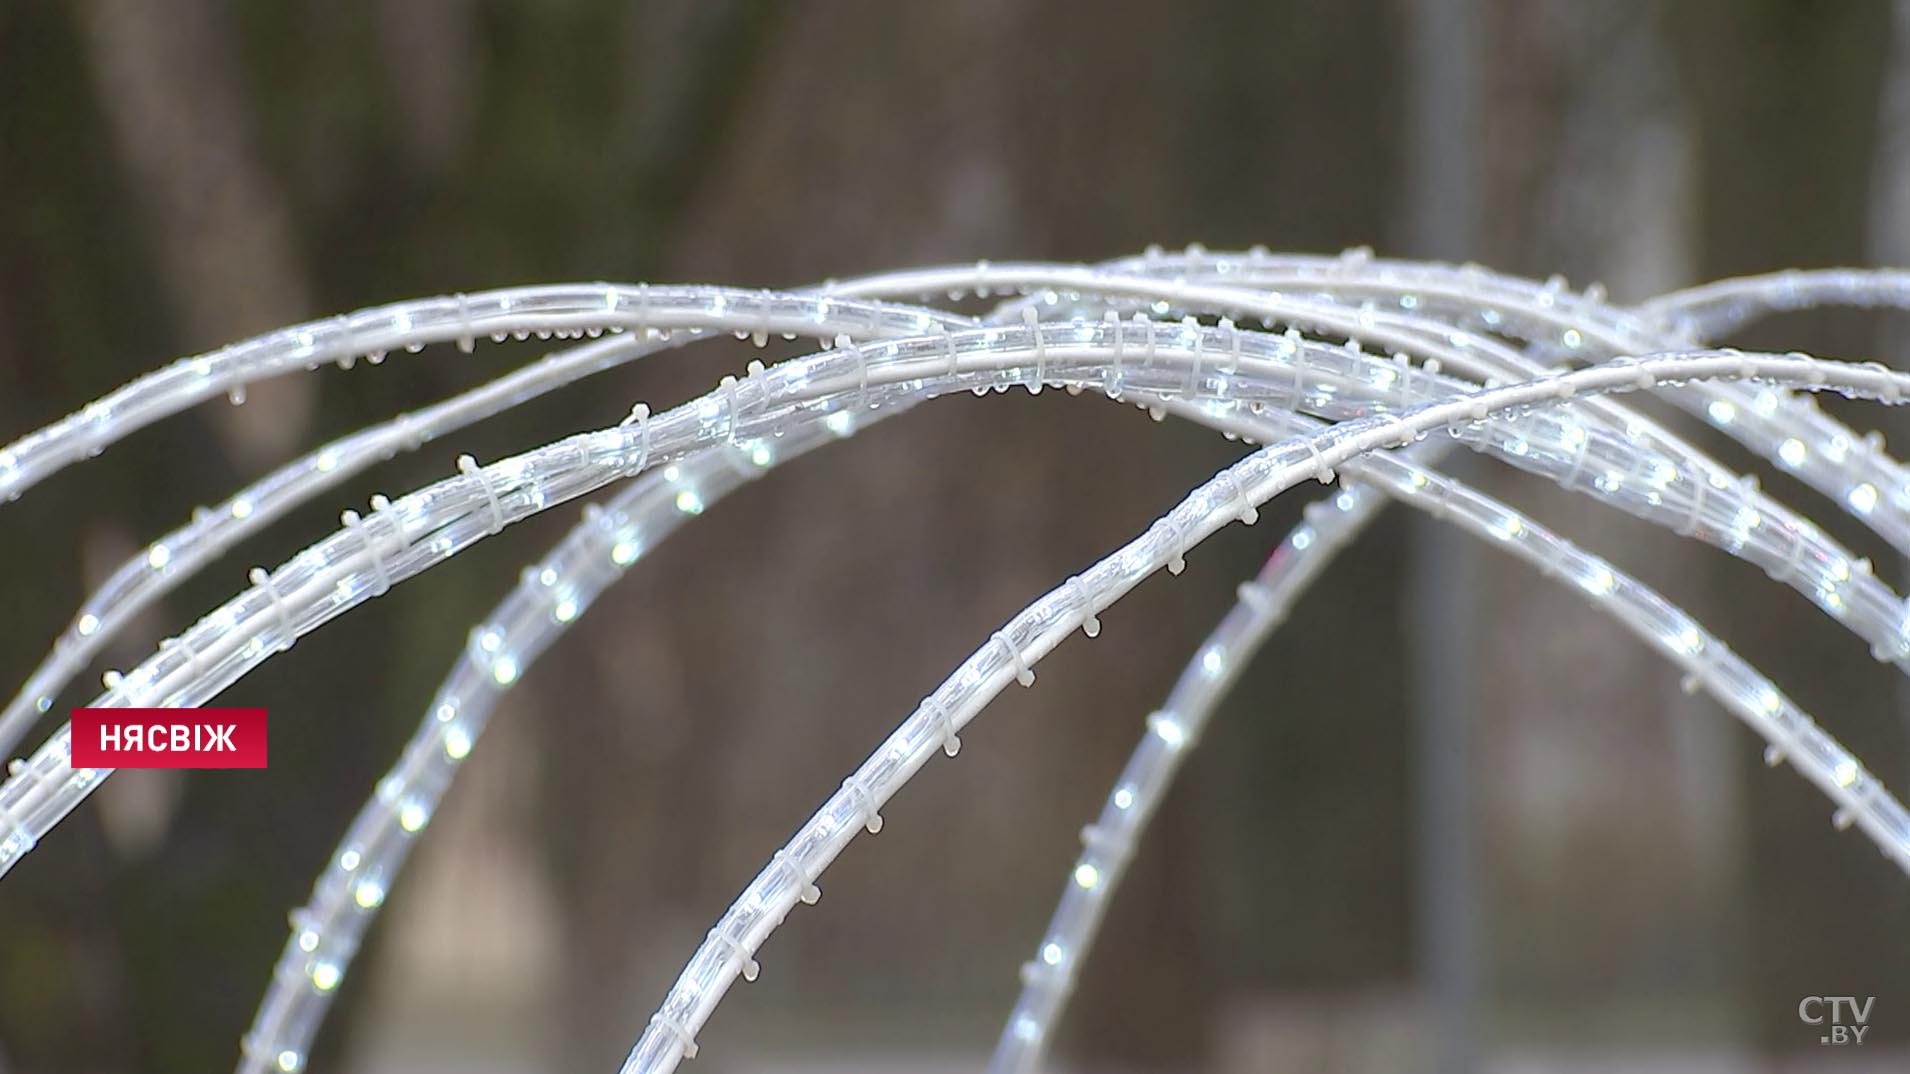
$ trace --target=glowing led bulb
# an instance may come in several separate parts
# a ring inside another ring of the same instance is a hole
[[[319,962],[314,967],[311,975],[314,986],[321,991],[330,991],[337,986],[342,977],[342,972],[338,966],[331,962]]]
[[[401,809],[399,813],[400,826],[406,831],[415,833],[424,826],[428,818],[428,812],[423,805],[417,802],[408,802]]]
[[[447,755],[454,760],[463,759],[470,751],[472,744],[470,736],[463,728],[453,727],[446,731],[444,738],[444,749]]]
[[[1185,730],[1178,720],[1166,713],[1157,713],[1149,718],[1150,729],[1170,748],[1178,748],[1185,743]]]
[[[1091,864],[1083,863],[1078,865],[1073,874],[1073,878],[1076,885],[1084,889],[1092,889],[1099,883],[1100,877],[1099,870]]]
[[[1877,504],[1879,496],[1877,488],[1868,482],[1858,484],[1851,489],[1847,497],[1848,502],[1853,509],[1862,514],[1868,514],[1873,511]]]

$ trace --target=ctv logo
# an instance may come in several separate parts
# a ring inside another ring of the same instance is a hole
[[[74,767],[105,768],[265,768],[267,764],[266,710],[261,708],[167,709],[76,708],[71,721],[71,761]]]
[[[1875,1000],[1874,996],[1859,999],[1849,996],[1807,996],[1798,1003],[1798,1016],[1805,1024],[1823,1027],[1825,1032],[1819,1038],[1821,1044],[1830,1045],[1861,1044],[1868,1029],[1867,1023]]]

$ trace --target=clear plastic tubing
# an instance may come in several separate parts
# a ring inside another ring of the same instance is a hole
[[[201,511],[187,527],[155,542],[117,570],[98,596],[81,608],[64,635],[0,716],[0,753],[9,751],[37,716],[51,708],[56,693],[115,633],[118,624],[260,524],[372,462],[575,378],[635,356],[628,342],[612,341],[559,355],[434,407],[325,446],[229,499],[218,511]],[[460,296],[368,311],[314,324],[338,326],[316,354],[341,358],[378,344],[414,348],[444,333],[447,306],[461,345],[469,345],[477,330],[548,333],[556,309],[571,310],[555,331],[580,334],[602,331],[601,322],[577,320],[579,308],[609,317],[611,330],[630,326],[648,331],[733,329],[763,342],[770,334],[849,329],[870,336],[922,330],[947,315],[915,308],[879,307],[840,298],[705,288],[600,285],[583,298],[574,289],[542,288],[539,303],[519,291]],[[1207,289],[1210,302],[1240,301],[1268,316],[1284,313],[1313,318],[1331,328],[1351,331],[1362,327],[1381,332],[1380,342],[1426,347],[1456,364],[1490,373],[1532,372],[1512,358],[1494,355],[1488,340],[1439,344],[1436,325],[1380,325],[1369,315],[1356,321],[1314,304],[1297,304]],[[272,368],[273,355],[303,354],[322,337],[310,324],[220,351],[239,372],[224,372],[203,356],[177,364],[220,384]],[[913,273],[854,282],[845,288],[879,293],[919,286]],[[96,415],[112,409],[112,399],[157,390],[142,380],[81,412]],[[1655,428],[1639,423],[1677,454],[1695,456]],[[1184,285],[1142,281],[1154,293],[1187,293]],[[156,400],[146,399],[139,409],[162,409]],[[58,440],[51,429],[38,439]]]
[[[432,815],[460,760],[473,748],[494,704],[545,647],[572,624],[611,579],[687,515],[697,513],[773,459],[761,445],[746,456],[727,448],[711,449],[665,471],[660,495],[652,478],[610,502],[607,515],[597,508],[541,565],[526,569],[519,588],[472,634],[466,660],[459,660],[398,766],[383,779],[337,849],[332,867],[321,873],[309,904],[293,913],[295,924],[251,1031],[244,1038],[240,1070],[297,1070],[362,936],[397,876],[414,835]],[[1298,551],[1280,562],[1295,569],[1307,562],[1311,579],[1324,564],[1329,542],[1314,540],[1318,565]],[[777,446],[780,459],[813,445],[791,433]],[[1030,302],[1004,305],[991,320],[1011,322]],[[1350,507],[1357,495],[1349,490],[1333,502]],[[1100,890],[1109,898],[1117,877],[1110,875]],[[1397,318],[1401,331],[1418,328],[1404,318]],[[1233,432],[1236,423],[1206,418]],[[1356,528],[1347,528],[1339,539],[1350,539]],[[1603,408],[1623,416],[1623,408]],[[606,532],[606,518],[617,524]]]
[[[323,446],[194,518],[122,564],[74,616],[66,631],[0,715],[0,756],[10,752],[35,720],[128,619],[257,528],[373,463],[547,391],[665,344],[674,329],[693,335],[728,329],[762,343],[772,334],[879,335],[879,327],[922,329],[925,318],[954,325],[972,321],[933,310],[897,309],[885,320],[861,302],[839,310],[831,299],[783,293],[599,284],[600,298],[579,304],[610,316],[609,322],[569,319],[553,330],[566,337],[637,328],[658,342],[626,341],[557,354],[468,393]],[[1730,403],[1706,407],[1706,417],[1820,489],[1840,491],[1836,501],[1902,548],[1910,547],[1910,532],[1897,503],[1904,480],[1876,441],[1858,442],[1820,413],[1802,422],[1788,396],[1765,389],[1741,413]],[[1201,273],[1232,287],[1294,277],[1311,286],[1348,288],[1372,276],[1360,294],[1387,287],[1404,309],[1443,300],[1468,316],[1496,318],[1487,286],[1532,291],[1531,285],[1478,271],[1369,260],[1363,257],[1318,258],[1212,254],[1191,250],[1182,258],[1154,255],[1114,264],[1156,273]],[[278,369],[273,355],[306,350],[321,325],[361,326],[358,336],[341,327],[323,352],[344,366],[376,344],[415,350],[444,333],[441,319],[422,314],[449,303],[460,312],[457,341],[468,350],[476,336],[473,309],[519,310],[528,303],[519,290],[382,307],[261,337],[219,353],[248,355],[220,380],[230,388]],[[1078,290],[1080,268],[1037,266],[1022,268],[979,266],[895,273],[834,285],[833,295],[904,294],[964,282],[972,287],[1023,290],[1061,270]],[[1350,323],[1344,315],[1326,322],[1335,329],[1384,328],[1395,345],[1446,352],[1443,342],[1495,356],[1490,339],[1471,339],[1441,323],[1414,317],[1380,318],[1365,309]],[[1574,350],[1580,346],[1575,325],[1608,323],[1630,334],[1613,341],[1665,346],[1612,309],[1568,295],[1554,279],[1520,315],[1538,318],[1569,302],[1578,318],[1553,325]],[[1773,296],[1764,308],[1851,297],[1853,271],[1734,281],[1738,293]],[[483,319],[491,337],[551,333],[551,301],[546,295],[533,312]],[[134,395],[161,396],[170,380],[146,378],[81,411],[95,415]],[[1885,469],[1873,475],[1849,456],[1870,447]],[[1483,367],[1510,375],[1537,369],[1502,358]],[[1873,304],[1894,291],[1874,283],[1852,300]],[[1462,299],[1441,298],[1429,288],[1458,278]],[[166,410],[157,398],[117,404],[140,413]],[[179,362],[200,377],[214,373],[207,356]],[[1739,299],[1731,323],[1743,323],[1750,301]],[[1176,294],[1156,282],[1151,294]],[[1678,296],[1669,297],[1664,308],[1678,310]],[[29,440],[57,438],[52,428]],[[97,449],[108,430],[95,428]],[[1717,302],[1710,288],[1699,303]]]
[[[812,904],[819,897],[817,879],[860,830],[877,828],[880,807],[1010,681],[1031,686],[1039,659],[1162,565],[1174,571],[1192,546],[1229,522],[1246,521],[1267,498],[1311,478],[1331,480],[1337,467],[1361,456],[1411,444],[1432,428],[1469,429],[1496,413],[1533,417],[1563,397],[1589,392],[1646,389],[1663,379],[1756,378],[1788,385],[1816,385],[1821,375],[1856,394],[1885,397],[1882,384],[1894,374],[1845,366],[1834,373],[1820,360],[1715,355],[1600,367],[1414,407],[1409,412],[1344,421],[1312,437],[1294,438],[1257,451],[1204,484],[1134,541],[1036,601],[996,632],[923,702],[767,864],[729,909],[683,971],[622,1066],[623,1074],[662,1074],[695,1053],[695,1036],[738,975],[754,969],[754,953],[799,901]],[[1742,664],[1686,633],[1692,622],[1661,601],[1639,603],[1650,633],[1672,639],[1672,651],[1695,669],[1702,659],[1720,679],[1747,691],[1731,707],[1835,802],[1844,818],[1862,828],[1899,866],[1910,873],[1910,817],[1870,773],[1795,707]],[[1150,721],[1150,731],[1170,744],[1184,744],[1186,729],[1170,716]],[[1606,578],[1589,562],[1583,585],[1603,589]],[[1581,564],[1558,561],[1548,564],[1561,571]]]
[[[1294,603],[1319,576],[1338,549],[1351,541],[1383,504],[1374,488],[1455,524],[1573,586],[1596,609],[1611,616],[1688,672],[1686,691],[1705,691],[1749,723],[1757,717],[1743,705],[1746,697],[1790,705],[1770,683],[1683,612],[1602,559],[1586,553],[1511,508],[1441,475],[1408,465],[1398,454],[1380,454],[1343,466],[1342,481],[1353,476],[1359,482],[1307,507],[1305,518],[1278,547],[1256,579],[1241,584],[1237,604],[1196,651],[1112,787],[1098,816],[1083,831],[1083,852],[1068,868],[1061,895],[1031,961],[1023,966],[1021,992],[1003,1028],[990,1067],[991,1074],[1016,1074],[1037,1069],[1073,992],[1079,967],[1086,961],[1135,848],[1188,753],[1197,745],[1213,712]],[[1769,745],[1765,757],[1773,766],[1782,762],[1784,752]],[[1161,725],[1179,729],[1166,738],[1155,731]],[[1841,811],[1832,819],[1841,828],[1850,818]]]
[[[829,339],[916,335],[935,325],[972,326],[975,319],[926,309],[794,293],[709,291],[641,286],[604,291],[599,307],[612,307],[626,289],[642,294],[642,317],[668,327],[612,327],[615,336],[550,355],[477,388],[325,444],[246,487],[213,508],[196,510],[187,524],[164,535],[121,564],[77,612],[49,652],[0,714],[0,756],[11,754],[39,716],[51,709],[57,696],[136,615],[238,543],[286,513],[375,464],[581,378],[714,332],[735,331],[761,341],[801,329]]]
[[[252,1028],[243,1039],[240,1071],[297,1070],[367,928],[395,882],[413,835],[429,820],[459,761],[472,750],[494,704],[552,639],[577,618],[601,589],[649,546],[760,467],[813,445],[792,430],[772,450],[760,444],[745,453],[728,447],[710,449],[664,471],[660,484],[652,474],[602,508],[589,511],[585,522],[540,566],[526,569],[520,587],[472,634],[466,653],[439,691],[419,732],[350,827],[307,905],[293,913],[294,927]],[[998,310],[993,320],[1014,320],[1027,304],[1011,303]],[[802,432],[811,438],[840,435],[811,429]],[[606,537],[605,519],[618,520]]]
[[[1367,343],[1453,361],[1451,350],[1484,350],[1491,341],[1439,320],[1424,322],[1422,314],[1437,311],[1461,323],[1477,322],[1485,332],[1516,331],[1555,342],[1561,357],[1585,358],[1601,347],[1604,354],[1655,352],[1692,345],[1691,340],[1666,340],[1666,326],[1629,318],[1612,308],[1572,296],[1558,279],[1540,290],[1520,280],[1518,289],[1479,269],[1456,270],[1392,263],[1377,271],[1362,257],[1319,259],[1313,272],[1277,267],[1310,260],[1290,257],[1236,265],[1209,278],[1181,274],[1164,283],[1157,274],[1209,261],[1203,254],[1176,261],[1141,259],[1153,275],[1042,264],[991,264],[915,270],[905,276],[908,286],[925,290],[975,288],[985,291],[1023,291],[1034,289],[1155,301],[1152,313],[1162,316],[1188,308],[1222,308],[1353,335]],[[1810,403],[1774,389],[1748,389],[1733,385],[1696,385],[1664,395],[1801,479],[1910,556],[1910,472],[1886,453],[1879,434],[1860,436]],[[1411,345],[1373,311],[1336,312],[1329,303],[1349,296],[1389,297],[1452,348],[1422,342]],[[1250,288],[1271,288],[1287,285],[1319,289],[1313,300]],[[861,294],[853,285],[841,285],[837,293]]]
[[[1355,396],[1398,391],[1396,367],[1350,350],[1220,328],[1139,324],[1147,338],[1129,363],[1117,321],[994,328],[853,347],[779,365],[659,417],[574,437],[425,488],[314,545],[201,622],[110,688],[98,704],[194,704],[211,695],[302,633],[514,520],[712,442],[770,438],[798,412],[847,413],[962,386],[980,390],[1033,381],[1267,404],[1294,402],[1336,420],[1385,410]],[[1563,471],[1565,482],[1669,525],[1689,529],[1768,568],[1865,636],[1890,660],[1905,657],[1900,601],[1812,530],[1766,525],[1733,490],[1696,481],[1688,509],[1670,505],[1684,479],[1672,466],[1653,473],[1634,444],[1537,412],[1515,423],[1479,424],[1506,437],[1481,440],[1485,447],[1534,472]],[[1802,358],[1705,352],[1608,365],[1467,398],[1488,399],[1509,391],[1536,393],[1593,391],[1729,372],[1886,395],[1901,390],[1902,380],[1884,371]],[[0,801],[13,829],[0,845],[0,867],[6,867],[86,794],[102,773],[69,769],[63,731],[0,788]],[[1734,511],[1722,524],[1705,516],[1721,507]]]

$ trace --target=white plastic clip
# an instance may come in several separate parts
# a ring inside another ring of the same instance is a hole
[[[1236,592],[1238,601],[1263,618],[1272,614],[1275,610],[1273,593],[1267,585],[1257,580],[1242,581],[1237,587]]]
[[[467,295],[457,292],[455,299],[457,307],[459,335],[456,342],[457,347],[463,354],[472,354],[475,348],[474,329],[468,306]]]
[[[959,374],[960,357],[955,344],[953,334],[945,323],[938,326],[947,364],[946,374],[951,380]]]
[[[1126,859],[1131,849],[1128,839],[1117,836],[1094,824],[1090,824],[1081,830],[1080,836],[1083,847],[1104,863],[1117,863]]]
[[[650,1024],[664,1031],[676,1039],[680,1045],[685,1059],[694,1059],[698,1052],[698,1047],[687,1028],[659,1011],[652,1018]]]
[[[1182,326],[1193,335],[1193,346],[1189,378],[1183,392],[1183,397],[1192,398],[1197,392],[1201,375],[1201,368],[1204,356],[1205,335],[1196,319],[1190,315],[1183,318]]]
[[[1112,360],[1104,387],[1104,393],[1111,398],[1117,398],[1122,376],[1125,353],[1125,344],[1124,321],[1116,312],[1109,310],[1105,315],[1105,319],[1112,329]]]
[[[789,854],[786,848],[777,850],[774,856],[774,862],[795,880],[800,901],[808,905],[813,905],[819,900],[820,890]]]
[[[1316,438],[1310,437],[1305,441],[1314,463],[1314,475],[1317,481],[1322,484],[1331,484],[1335,478],[1334,470],[1326,463],[1318,445]]]
[[[185,650],[188,660],[188,669],[195,678],[203,674],[202,658],[197,648],[187,639],[186,634],[182,634],[176,637],[167,639],[161,642],[159,648],[163,652],[176,648],[181,648]]]
[[[344,528],[359,538],[364,547],[365,553],[371,564],[377,581],[377,586],[372,592],[373,597],[381,596],[390,589],[390,578],[382,559],[379,543],[357,511],[347,509],[340,514],[340,521]]]
[[[1898,405],[1902,400],[1902,385],[1891,369],[1880,362],[1870,362],[1865,365],[1876,375],[1879,381],[1877,395],[1880,401],[1887,405]]]
[[[457,467],[462,474],[478,478],[486,498],[492,521],[490,533],[494,535],[502,531],[505,525],[505,519],[501,504],[489,473],[479,466],[473,456],[465,454],[457,458]]]
[[[1256,505],[1250,500],[1245,487],[1235,469],[1229,468],[1227,475],[1239,506],[1238,517],[1243,524],[1251,526],[1257,523],[1259,515]]]
[[[650,301],[649,284],[640,282],[637,286],[637,308],[635,328],[640,340],[650,327]]]
[[[1229,363],[1226,370],[1229,375],[1237,375],[1243,359],[1243,342],[1241,330],[1232,318],[1224,318],[1219,322],[1222,329],[1227,333],[1229,340]]]
[[[718,384],[724,395],[727,419],[726,441],[733,448],[737,442],[737,429],[738,419],[736,399],[737,387],[737,378],[732,375],[725,375]]]
[[[647,403],[639,402],[632,406],[630,413],[620,424],[621,428],[636,425],[639,444],[639,457],[633,472],[640,472],[647,467],[650,457],[650,422],[651,412]]]
[[[1023,322],[1029,333],[1035,356],[1035,380],[1027,386],[1030,394],[1039,394],[1045,384],[1047,354],[1037,313],[1033,306],[1025,306],[1023,310]]]
[[[839,333],[834,338],[834,347],[851,352],[856,361],[858,369],[858,387],[857,410],[867,409],[868,405],[869,378],[868,359],[862,349],[848,335]]]
[[[1693,480],[1695,489],[1689,514],[1684,522],[1676,531],[1678,535],[1688,537],[1695,534],[1702,520],[1705,500],[1710,483],[1709,475],[1700,473]]]
[[[1169,528],[1168,538],[1174,542],[1174,550],[1171,554],[1166,565],[1170,574],[1177,576],[1185,570],[1185,552],[1187,544],[1179,529],[1165,519],[1161,523]]]
[[[843,782],[843,790],[857,800],[860,811],[863,825],[871,835],[878,834],[882,829],[883,821],[873,796],[861,779],[852,774]]]
[[[282,635],[279,647],[280,651],[290,650],[295,639],[289,613],[279,592],[269,573],[262,568],[255,566],[249,572],[248,579],[252,585],[264,588],[277,618],[277,624]]]
[[[1031,687],[1035,680],[1034,672],[1027,664],[1021,652],[1007,637],[1005,631],[996,631],[992,639],[1007,653],[1012,665],[1016,681],[1023,687]]]
[[[756,329],[752,335],[752,342],[755,347],[761,348],[766,346],[770,333],[772,298],[771,293],[765,289],[759,294],[760,313]]]
[[[394,422],[398,439],[404,446],[406,450],[415,452],[421,448],[428,438],[427,431],[414,412],[406,412],[399,415]]]
[[[961,741],[956,732],[956,729],[948,710],[931,694],[922,701],[923,710],[931,714],[942,735],[942,749],[946,756],[953,758],[960,752]]]
[[[1090,639],[1097,637],[1102,629],[1090,592],[1079,575],[1068,578],[1067,587],[1080,608],[1082,617],[1081,624],[1083,632]]]
[[[710,930],[708,935],[709,941],[726,949],[731,959],[738,963],[743,979],[748,982],[756,981],[760,972],[759,964],[742,944],[718,926]]]
[[[1397,448],[1404,448],[1410,446],[1416,439],[1417,435],[1407,420],[1402,417],[1396,417],[1389,429],[1391,438]],[[1575,466],[1582,464],[1584,456],[1581,444],[1581,450],[1576,459]]]

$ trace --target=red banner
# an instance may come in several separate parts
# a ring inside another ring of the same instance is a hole
[[[142,709],[121,708],[75,708],[71,721],[71,754],[74,767],[105,768],[204,768],[235,769],[267,767],[267,709],[258,708]]]

